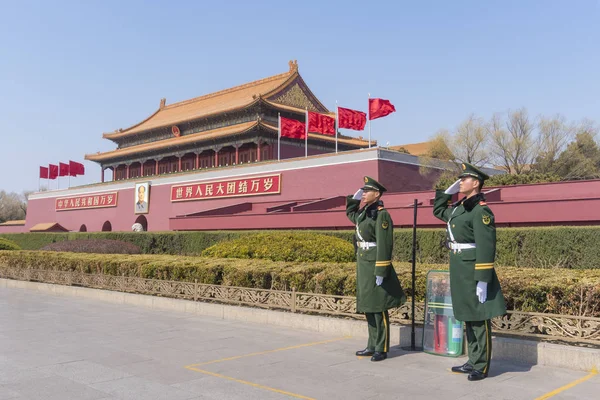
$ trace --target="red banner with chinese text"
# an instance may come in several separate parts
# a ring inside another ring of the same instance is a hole
[[[281,191],[281,174],[273,175],[220,181],[196,183],[181,185],[175,185],[171,187],[171,202],[181,201],[206,200],[220,198],[262,195],[279,194]]]
[[[96,208],[113,207],[117,207],[117,202],[118,192],[109,192],[107,193],[83,195],[63,198],[59,198],[55,199],[55,211],[74,210]]]

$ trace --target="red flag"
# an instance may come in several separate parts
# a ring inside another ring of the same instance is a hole
[[[66,163],[59,162],[59,176],[69,176],[69,164],[64,164]]]
[[[300,139],[305,139],[306,129],[306,125],[303,123],[296,120],[280,117],[280,132],[282,137],[286,137]]]
[[[83,164],[71,161],[69,161],[69,169],[71,176],[84,175],[85,171],[84,166]]]
[[[48,179],[49,176],[49,172],[48,167],[44,167],[40,166],[39,169],[39,178]]]
[[[356,130],[364,130],[366,123],[366,113],[359,111],[338,107],[338,124],[339,128],[344,128]]]
[[[57,165],[49,164],[49,179],[54,180],[52,179],[56,179],[59,175],[59,168]]]
[[[373,99],[369,99],[369,119],[371,120],[379,118],[384,117],[396,111],[394,106],[390,102],[389,100],[379,99],[378,97]]]
[[[326,115],[321,114],[308,111],[308,132],[315,132],[333,136],[335,133],[335,119]]]

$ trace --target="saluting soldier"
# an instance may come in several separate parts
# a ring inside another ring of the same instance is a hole
[[[470,382],[484,379],[489,373],[492,348],[491,337],[492,332],[490,319],[506,314],[505,302],[494,266],[496,246],[496,232],[494,215],[485,202],[484,196],[481,192],[484,181],[490,177],[469,163],[463,163],[461,176],[448,189],[436,191],[433,212],[436,217],[447,223],[447,243],[450,250],[450,282],[453,311],[456,318],[465,322],[469,357],[468,362],[461,366],[452,367],[453,372],[466,373]],[[448,205],[453,194],[458,192],[465,196],[449,209]]]
[[[348,217],[356,226],[357,268],[357,286],[356,290],[357,304],[357,312],[365,314],[368,324],[369,337],[366,349],[356,352],[356,356],[371,356],[371,361],[380,361],[386,359],[390,344],[389,333],[389,309],[400,306],[407,300],[391,261],[393,242],[393,222],[388,211],[383,208],[383,204],[380,199],[386,188],[370,177],[364,176],[364,186],[354,194],[347,197],[346,213]]]

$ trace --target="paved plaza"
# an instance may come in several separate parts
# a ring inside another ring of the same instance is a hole
[[[600,375],[556,368],[493,362],[490,377],[480,382],[468,382],[465,375],[449,373],[450,366],[465,362],[465,358],[455,359],[393,349],[388,360],[377,363],[355,356],[354,352],[365,347],[365,339],[326,335],[309,331],[219,319],[212,317],[153,310],[142,307],[117,305],[83,298],[53,295],[25,289],[0,288],[0,399],[94,400],[107,399],[163,399],[167,400],[202,399],[458,399],[599,399]]]

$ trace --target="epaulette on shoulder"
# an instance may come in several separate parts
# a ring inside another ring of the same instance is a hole
[[[484,201],[480,201],[479,204],[481,206],[487,206],[487,203]]]
[[[378,206],[377,210],[379,211],[384,210],[384,207],[382,206]]]

